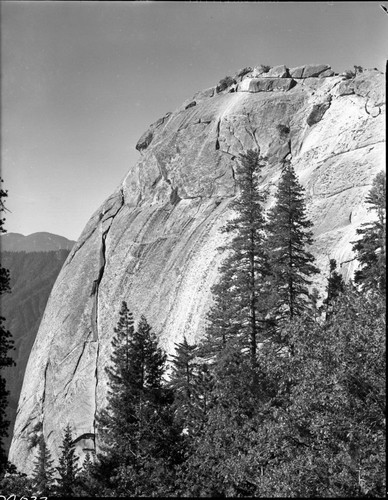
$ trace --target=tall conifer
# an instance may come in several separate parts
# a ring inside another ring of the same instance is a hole
[[[313,264],[315,258],[306,248],[313,243],[312,222],[307,218],[303,187],[299,183],[294,169],[289,161],[284,161],[281,178],[275,198],[275,204],[268,214],[268,250],[271,257],[272,287],[276,294],[275,315],[278,323],[285,319],[290,319],[301,314],[309,308],[309,287],[312,283],[311,278],[314,274],[319,273],[319,269]]]
[[[169,386],[174,390],[174,406],[177,416],[181,420],[186,420],[191,412],[192,407],[194,403],[195,385],[195,365],[196,345],[190,345],[187,341],[186,337],[184,335],[183,342],[175,344],[176,349],[175,354],[171,356],[172,360],[172,371]]]
[[[190,345],[185,336],[182,342],[175,344],[176,348],[175,355],[172,356],[172,371],[169,386],[174,390],[174,399],[173,408],[175,412],[175,418],[179,423],[186,434],[195,435],[205,422],[208,409],[208,400],[211,389],[211,377],[206,365],[198,359],[198,354],[199,350],[197,345]]]
[[[39,439],[39,448],[37,457],[33,473],[33,480],[34,486],[36,493],[40,496],[48,496],[52,491],[54,479],[55,470],[53,466],[54,460],[52,460],[50,451],[47,447],[46,443],[43,436]]]
[[[326,314],[326,321],[328,321],[332,315],[333,303],[338,296],[345,291],[346,286],[344,281],[341,275],[336,270],[337,264],[335,259],[330,259],[329,264],[329,275],[326,289],[327,295],[323,302]]]
[[[75,493],[77,485],[77,477],[80,470],[78,466],[78,462],[79,458],[76,454],[70,425],[68,424],[64,430],[64,435],[61,447],[62,453],[59,459],[59,465],[57,469],[59,476],[57,480],[57,494],[60,496],[75,496]]]
[[[94,468],[96,478],[104,482],[119,495],[143,495],[148,493],[153,486],[145,479],[151,477],[156,471],[169,470],[174,444],[173,416],[171,411],[172,397],[171,391],[164,387],[163,381],[166,359],[166,355],[158,345],[156,335],[143,315],[135,331],[132,313],[128,309],[127,303],[123,301],[118,323],[112,343],[113,349],[110,366],[106,368],[109,388],[107,408],[102,411],[98,419],[99,443],[101,451],[98,455],[98,464]]]
[[[265,249],[265,216],[263,206],[266,199],[266,195],[261,187],[261,171],[265,164],[265,159],[261,156],[259,151],[249,150],[244,154],[240,154],[240,166],[238,170],[237,184],[239,189],[239,194],[230,207],[236,215],[223,227],[223,232],[229,233],[232,237],[228,251],[228,255],[220,269],[220,282],[213,287],[214,304],[208,316],[209,323],[207,331],[207,340],[205,345],[212,355],[230,343],[249,352],[251,365],[255,367],[257,344],[262,338],[267,326],[266,318],[268,290],[266,286],[269,273],[268,258]]]
[[[353,243],[353,251],[356,252],[356,257],[361,265],[361,269],[357,270],[355,274],[355,283],[363,286],[365,290],[374,289],[378,289],[382,294],[386,294],[386,191],[386,176],[385,172],[380,172],[373,181],[372,187],[365,201],[369,205],[368,210],[375,212],[376,220],[370,223],[362,224],[360,228],[355,232],[362,237],[357,241]]]

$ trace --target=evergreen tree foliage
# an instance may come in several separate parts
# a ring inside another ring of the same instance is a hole
[[[87,474],[88,474],[92,466],[92,461],[91,456],[89,452],[87,452],[82,466],[82,471]]]
[[[311,320],[315,322],[320,322],[322,319],[322,306],[318,305],[321,298],[319,291],[316,287],[313,287],[310,293],[311,309]]]
[[[357,254],[355,255],[362,268],[356,271],[354,280],[356,284],[362,285],[366,290],[373,289],[378,289],[381,293],[385,295],[386,283],[386,176],[385,172],[380,172],[373,181],[371,189],[365,201],[369,205],[368,210],[374,212],[377,218],[374,222],[362,224],[360,228],[356,231],[360,237],[359,241],[353,242],[353,251]]]
[[[329,275],[326,290],[327,295],[323,301],[323,305],[325,310],[326,316],[326,320],[328,321],[331,315],[334,301],[339,295],[345,291],[345,286],[346,286],[341,274],[338,273],[336,269],[337,267],[337,263],[335,259],[330,259],[329,264]]]
[[[190,496],[312,497],[338,497],[383,496],[385,492],[385,369],[385,303],[381,295],[374,293],[359,293],[350,285],[332,301],[333,306],[331,322],[313,323],[307,313],[282,326],[294,347],[293,356],[274,342],[264,342],[258,352],[258,364],[260,372],[255,385],[251,384],[250,365],[240,352],[225,348],[214,366],[215,383],[210,411],[204,431],[195,439],[186,461],[180,466],[177,484],[177,495]]]
[[[309,297],[309,287],[312,283],[311,278],[314,274],[319,273],[319,269],[313,264],[315,258],[306,248],[313,243],[312,222],[307,218],[303,187],[299,183],[294,169],[289,161],[285,161],[282,168],[282,173],[275,199],[275,205],[268,213],[268,247],[271,258],[272,286],[277,295],[275,309],[276,318],[278,323],[299,316],[309,308],[311,304]]]
[[[172,361],[172,372],[170,381],[170,385],[175,391],[175,397],[179,405],[182,401],[184,405],[186,401],[190,402],[193,397],[194,390],[195,370],[196,345],[190,345],[187,341],[186,337],[184,335],[183,342],[179,343],[175,343],[175,355],[171,355]]]
[[[25,474],[18,471],[15,465],[9,462],[8,462],[5,470],[5,474],[0,480],[0,495],[8,497],[14,495],[18,497],[30,497],[34,495],[35,491],[32,479]]]
[[[238,171],[237,183],[239,188],[239,194],[230,206],[236,215],[223,227],[223,232],[230,234],[232,238],[228,250],[228,254],[220,269],[220,281],[212,288],[214,303],[208,316],[208,323],[206,348],[210,357],[230,343],[249,353],[252,366],[256,363],[257,344],[263,338],[268,327],[266,316],[268,309],[267,299],[269,296],[267,284],[269,272],[268,258],[265,248],[265,216],[263,206],[267,196],[260,187],[262,169],[265,165],[265,159],[261,156],[259,151],[249,150],[240,156],[240,167]]]
[[[108,376],[108,386],[107,407],[97,416],[98,430],[98,444],[101,452],[97,454],[97,463],[92,474],[99,483],[109,489],[113,488],[111,478],[115,470],[123,461],[127,461],[127,455],[125,451],[127,434],[131,432],[131,426],[135,419],[130,411],[132,399],[130,366],[131,358],[131,342],[134,332],[134,324],[133,315],[129,310],[127,304],[124,300],[119,315],[118,325],[113,329],[115,334],[112,340],[112,346],[111,363],[105,370]]]
[[[59,466],[56,468],[59,475],[57,482],[56,493],[60,496],[75,496],[75,492],[78,484],[78,476],[80,469],[78,466],[78,462],[79,458],[76,454],[70,425],[65,426],[64,435],[61,447],[62,452],[59,458]]]
[[[43,435],[39,441],[39,448],[37,457],[33,473],[33,481],[35,493],[40,496],[48,496],[52,491],[52,486],[53,486],[55,470],[53,466],[54,461],[51,458],[51,453],[47,447]]]
[[[3,179],[0,178],[0,234],[7,232],[4,228],[5,218],[1,217],[6,210],[5,204],[5,200],[8,196],[8,192],[2,189],[1,184],[3,183]],[[4,293],[9,291],[9,283],[10,279],[8,270],[0,266],[0,294]]]
[[[112,343],[113,349],[111,366],[106,369],[109,381],[108,405],[99,417],[99,436],[102,452],[98,454],[98,461],[95,477],[106,484],[116,495],[131,495],[136,496],[154,493],[152,486],[153,482],[160,489],[166,488],[171,478],[172,465],[178,452],[175,447],[178,436],[173,424],[173,413],[171,407],[173,400],[172,391],[164,386],[163,377],[165,369],[166,355],[158,345],[157,338],[143,315],[135,331],[133,317],[126,303],[123,301],[118,323]]]
[[[172,371],[169,385],[174,392],[174,402],[173,406],[175,411],[176,419],[186,423],[187,428],[193,419],[192,413],[195,406],[195,397],[196,393],[195,384],[195,359],[197,346],[188,344],[186,337],[184,337],[183,342],[175,344],[175,355],[171,355],[172,361]]]
[[[263,387],[257,374],[257,367],[254,376],[250,360],[231,346],[227,346],[218,357],[217,362],[214,366],[214,381],[206,424],[202,432],[195,436],[187,460],[180,468],[178,476],[179,492],[180,496],[252,496],[255,491],[254,477],[257,469],[257,464],[251,461],[251,452],[257,446],[256,427],[261,425],[261,414],[266,404],[266,399],[259,389]],[[256,383],[251,383],[254,378]]]
[[[85,497],[100,497],[104,495],[105,489],[101,483],[95,478],[96,474],[96,460],[95,453],[92,451],[92,455],[87,451],[81,469],[78,475],[77,488],[76,486],[75,492],[76,496]]]
[[[171,355],[171,361],[172,371],[169,383],[169,387],[174,391],[174,399],[173,408],[175,416],[175,420],[182,429],[183,434],[191,436],[197,434],[201,430],[205,423],[209,405],[209,396],[211,392],[212,383],[212,379],[209,368],[199,357],[199,350],[197,345],[190,345],[185,336],[183,342],[175,344],[176,348],[175,355]]]
[[[178,466],[175,494],[182,496],[326,497],[383,496],[385,489],[385,343],[385,305],[380,295],[372,292],[360,293],[350,284],[346,286],[332,258],[323,307],[326,313],[326,322],[320,321],[318,290],[309,291],[312,276],[319,271],[314,264],[314,258],[306,249],[312,242],[311,222],[307,218],[302,189],[290,164],[285,162],[274,208],[270,212],[267,241],[263,239],[271,256],[272,274],[271,284],[276,293],[275,308],[279,343],[272,335],[264,337],[255,355],[256,363],[246,356],[247,344],[238,326],[243,302],[235,291],[244,289],[242,282],[249,283],[250,274],[238,273],[240,269],[232,257],[238,255],[232,248],[222,270],[220,284],[214,289],[215,304],[209,316],[209,326],[207,338],[197,351],[185,341],[177,347],[173,370],[172,385],[183,407],[189,403],[195,390],[195,355],[206,355],[212,382],[208,400],[208,411],[202,429],[190,436],[184,462]],[[263,272],[261,283],[267,285],[267,276]],[[268,300],[262,313],[268,314]],[[236,226],[235,235],[240,235]]]
[[[383,496],[385,491],[385,336],[385,304],[381,296],[360,294],[350,286],[333,301],[334,305],[331,321],[325,324],[311,323],[308,318],[300,317],[287,326],[287,334],[294,346],[294,356],[286,356],[270,345],[262,347],[259,358],[262,368],[276,384],[277,395],[272,402],[270,415],[265,424],[269,431],[256,449],[258,459],[262,459],[264,450],[267,458],[262,477],[257,477],[256,496],[279,497],[340,497]]]
[[[7,417],[7,411],[9,391],[7,390],[6,381],[2,373],[4,368],[13,366],[15,364],[8,352],[14,349],[14,345],[11,334],[4,326],[5,317],[0,316],[0,478],[5,473],[7,462],[7,454],[4,445],[4,440],[8,435],[9,421]],[[9,278],[9,271],[0,265],[0,296],[5,293],[10,292]],[[1,216],[5,210],[4,199],[8,196],[7,192],[0,187],[0,233],[5,233],[4,225],[5,219]],[[0,186],[3,181],[0,178]]]

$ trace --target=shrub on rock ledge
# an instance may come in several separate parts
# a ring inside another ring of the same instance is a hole
[[[278,131],[281,136],[287,136],[290,132],[290,130],[288,126],[283,124],[278,124],[276,127]]]
[[[224,90],[232,85],[236,83],[236,82],[232,77],[228,76],[224,77],[226,78],[221,79],[219,83],[216,88],[217,93],[218,93]]]

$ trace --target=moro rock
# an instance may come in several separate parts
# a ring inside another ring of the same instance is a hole
[[[273,199],[283,160],[289,158],[305,190],[308,214],[314,225],[315,242],[312,251],[322,272],[314,286],[323,289],[330,258],[336,259],[345,278],[352,277],[356,263],[353,258],[351,241],[356,240],[356,228],[374,216],[366,210],[364,199],[376,174],[384,168],[385,134],[384,74],[376,70],[366,70],[349,75],[336,75],[328,65],[306,65],[296,68],[245,68],[224,84],[197,93],[174,112],[163,116],[145,132],[136,146],[142,155],[115,191],[92,216],[64,265],[51,293],[26,370],[9,458],[26,474],[32,471],[39,436],[43,433],[53,458],[57,459],[65,425],[70,424],[80,455],[98,446],[96,415],[106,402],[107,381],[104,369],[110,360],[112,338],[122,301],[126,300],[137,321],[143,313],[159,336],[161,345],[169,354],[185,334],[189,342],[198,341],[203,334],[212,297],[211,288],[218,278],[218,269],[225,255],[220,249],[227,237],[219,230],[232,214],[228,206],[237,193],[235,178],[239,154],[257,147],[269,160],[262,179]]]

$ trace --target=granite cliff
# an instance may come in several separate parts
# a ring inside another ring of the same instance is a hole
[[[230,216],[229,203],[236,194],[235,175],[239,152],[258,147],[268,159],[263,181],[273,193],[279,178],[282,160],[289,157],[305,189],[309,215],[314,223],[315,243],[312,250],[322,271],[316,286],[322,287],[330,256],[338,261],[345,277],[351,276],[354,270],[350,241],[354,240],[356,228],[371,217],[363,202],[375,175],[384,168],[385,132],[385,76],[376,69],[337,75],[326,65],[308,65],[303,67],[246,68],[217,86],[197,93],[174,112],[159,119],[142,135],[136,147],[142,155],[115,191],[92,216],[66,261],[51,293],[28,364],[20,398],[10,458],[22,471],[31,472],[37,437],[43,432],[54,457],[58,456],[63,429],[68,422],[72,427],[79,451],[95,448],[95,413],[104,405],[106,390],[105,367],[109,359],[111,339],[122,300],[127,301],[136,318],[143,313],[160,336],[161,344],[169,353],[185,333],[190,342],[200,338],[204,330],[206,313],[211,302],[211,286],[217,279],[217,270],[224,255],[217,249],[224,241],[219,229]]]

